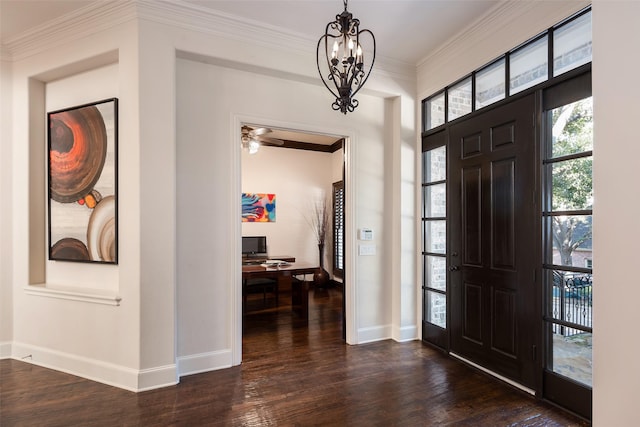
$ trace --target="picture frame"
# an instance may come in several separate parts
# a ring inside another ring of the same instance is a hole
[[[48,188],[48,224],[49,260],[113,264],[118,264],[118,98],[111,98],[55,111],[47,113],[47,145],[48,159],[47,166]]]
[[[242,222],[276,222],[276,195],[271,193],[242,193]]]

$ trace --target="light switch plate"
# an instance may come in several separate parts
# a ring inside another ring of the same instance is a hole
[[[359,255],[364,256],[371,256],[376,254],[376,245],[368,244],[360,244],[358,250],[359,248]]]

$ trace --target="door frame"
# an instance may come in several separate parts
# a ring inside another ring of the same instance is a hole
[[[470,119],[493,108],[498,108],[522,97],[534,93],[537,99],[537,105],[534,118],[535,128],[536,157],[539,162],[537,181],[542,189],[542,160],[541,145],[543,136],[542,119],[542,94],[544,90],[553,86],[557,86],[591,72],[592,64],[588,63],[581,66],[493,104],[470,113],[460,118],[423,132],[421,137],[422,145],[422,153],[427,149],[425,143],[426,139],[442,131],[447,137],[447,149],[450,143],[449,136],[449,128],[462,120]],[[540,347],[537,353],[537,365],[536,384],[534,389],[529,389],[473,362],[450,351],[450,319],[448,319],[446,333],[445,345],[427,341],[423,331],[422,338],[423,343],[441,348],[451,356],[459,359],[466,363],[491,375],[526,391],[541,399],[545,399],[544,390],[544,375],[546,348],[546,344],[542,338],[540,342]],[[539,304],[540,326],[537,332],[544,338],[544,323],[542,318],[544,306],[544,296],[542,280],[542,236],[540,236],[538,255],[540,259],[540,267],[536,268],[538,295],[536,303]],[[451,307],[451,285],[450,274],[447,274],[447,316],[450,317]],[[424,289],[421,294],[423,318],[421,322],[425,322],[424,314],[425,312]],[[447,202],[447,222],[450,217],[449,199]],[[540,191],[538,195],[539,203],[542,199]],[[421,260],[423,252],[418,252]],[[451,260],[446,260],[448,266]],[[448,240],[450,235],[446,234]],[[421,275],[424,277],[424,270]]]
[[[540,277],[535,270],[542,264],[537,251],[519,242],[531,242],[535,248],[536,237],[540,236],[539,205],[538,153],[539,145],[533,120],[539,107],[535,92],[511,98],[509,102],[487,110],[465,120],[456,121],[449,129],[450,146],[447,196],[450,210],[447,220],[447,245],[449,272],[449,311],[451,320],[449,330],[450,351],[511,379],[529,391],[538,387],[537,362],[541,338],[535,315],[541,311]],[[471,228],[465,228],[465,218],[471,218]],[[467,197],[471,198],[470,204],[466,204]]]
[[[355,230],[355,201],[353,197],[355,190],[355,172],[357,168],[357,144],[353,143],[357,136],[351,131],[326,126],[320,127],[307,123],[296,123],[280,121],[270,118],[233,114],[230,121],[230,141],[241,141],[241,128],[243,123],[258,123],[276,128],[289,129],[310,133],[335,135],[344,138],[343,149],[344,162],[345,210],[345,249],[344,254],[345,272],[343,280],[344,317],[346,328],[346,342],[350,344],[356,342],[357,336],[357,296],[355,288],[356,278],[355,262],[356,258],[356,242],[350,230]],[[232,231],[232,238],[230,244],[231,253],[230,257],[233,267],[229,281],[229,305],[231,313],[231,321],[229,330],[232,365],[240,365],[242,361],[242,304],[241,239],[242,233],[241,222],[237,221]],[[231,167],[232,181],[231,189],[234,193],[231,199],[236,201],[229,206],[232,217],[241,218],[242,171],[241,166],[241,144],[233,144]]]

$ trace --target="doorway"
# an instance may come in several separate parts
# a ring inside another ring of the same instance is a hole
[[[449,188],[450,210],[449,266],[451,289],[450,307],[451,315],[451,340],[450,351],[530,388],[535,389],[536,372],[535,365],[538,337],[536,272],[537,260],[535,254],[539,237],[537,222],[535,135],[532,120],[535,110],[535,100],[532,94],[451,126],[450,131],[450,157]]]
[[[593,116],[591,94],[591,71],[584,69],[429,133],[423,139],[423,307],[423,340],[478,366],[531,393],[554,402],[586,418],[591,419],[592,385],[591,373],[592,311],[592,206]]]
[[[263,124],[242,123],[243,148],[241,154],[241,189],[243,196],[259,194],[273,198],[273,210],[267,220],[243,220],[241,229],[243,237],[262,236],[266,242],[265,254],[268,258],[285,259],[294,267],[303,265],[316,266],[320,264],[320,256],[313,223],[316,208],[326,203],[328,213],[332,215],[333,182],[344,180],[344,138],[323,134],[279,128]],[[274,332],[284,324],[300,329],[310,327],[324,318],[330,322],[336,311],[332,308],[336,301],[325,301],[339,296],[342,308],[342,287],[334,284],[343,280],[333,274],[334,247],[331,226],[333,219],[330,215],[322,263],[332,279],[324,289],[313,289],[313,275],[308,272],[291,278],[295,286],[283,284],[280,288],[260,288],[256,295],[243,293],[243,338],[248,332],[247,328],[253,327],[251,341],[255,340],[255,331]],[[300,313],[297,289],[300,285],[297,279],[306,283],[310,288],[307,303],[309,319],[305,319]],[[345,310],[339,310],[338,314],[341,325]]]

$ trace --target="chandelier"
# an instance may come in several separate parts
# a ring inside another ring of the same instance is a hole
[[[319,39],[317,46],[317,67],[322,81],[327,88],[336,98],[332,104],[332,108],[343,113],[352,112],[359,104],[358,100],[353,98],[362,87],[368,78],[372,69],[375,58],[376,49],[375,38],[372,32],[366,29],[360,30],[360,21],[347,11],[348,0],[344,0],[344,10],[341,14],[337,15],[335,20],[327,24],[324,35]],[[372,56],[369,65],[365,67],[365,61],[363,49],[361,42],[361,36],[365,34],[364,39],[369,39],[368,34],[372,43]]]

